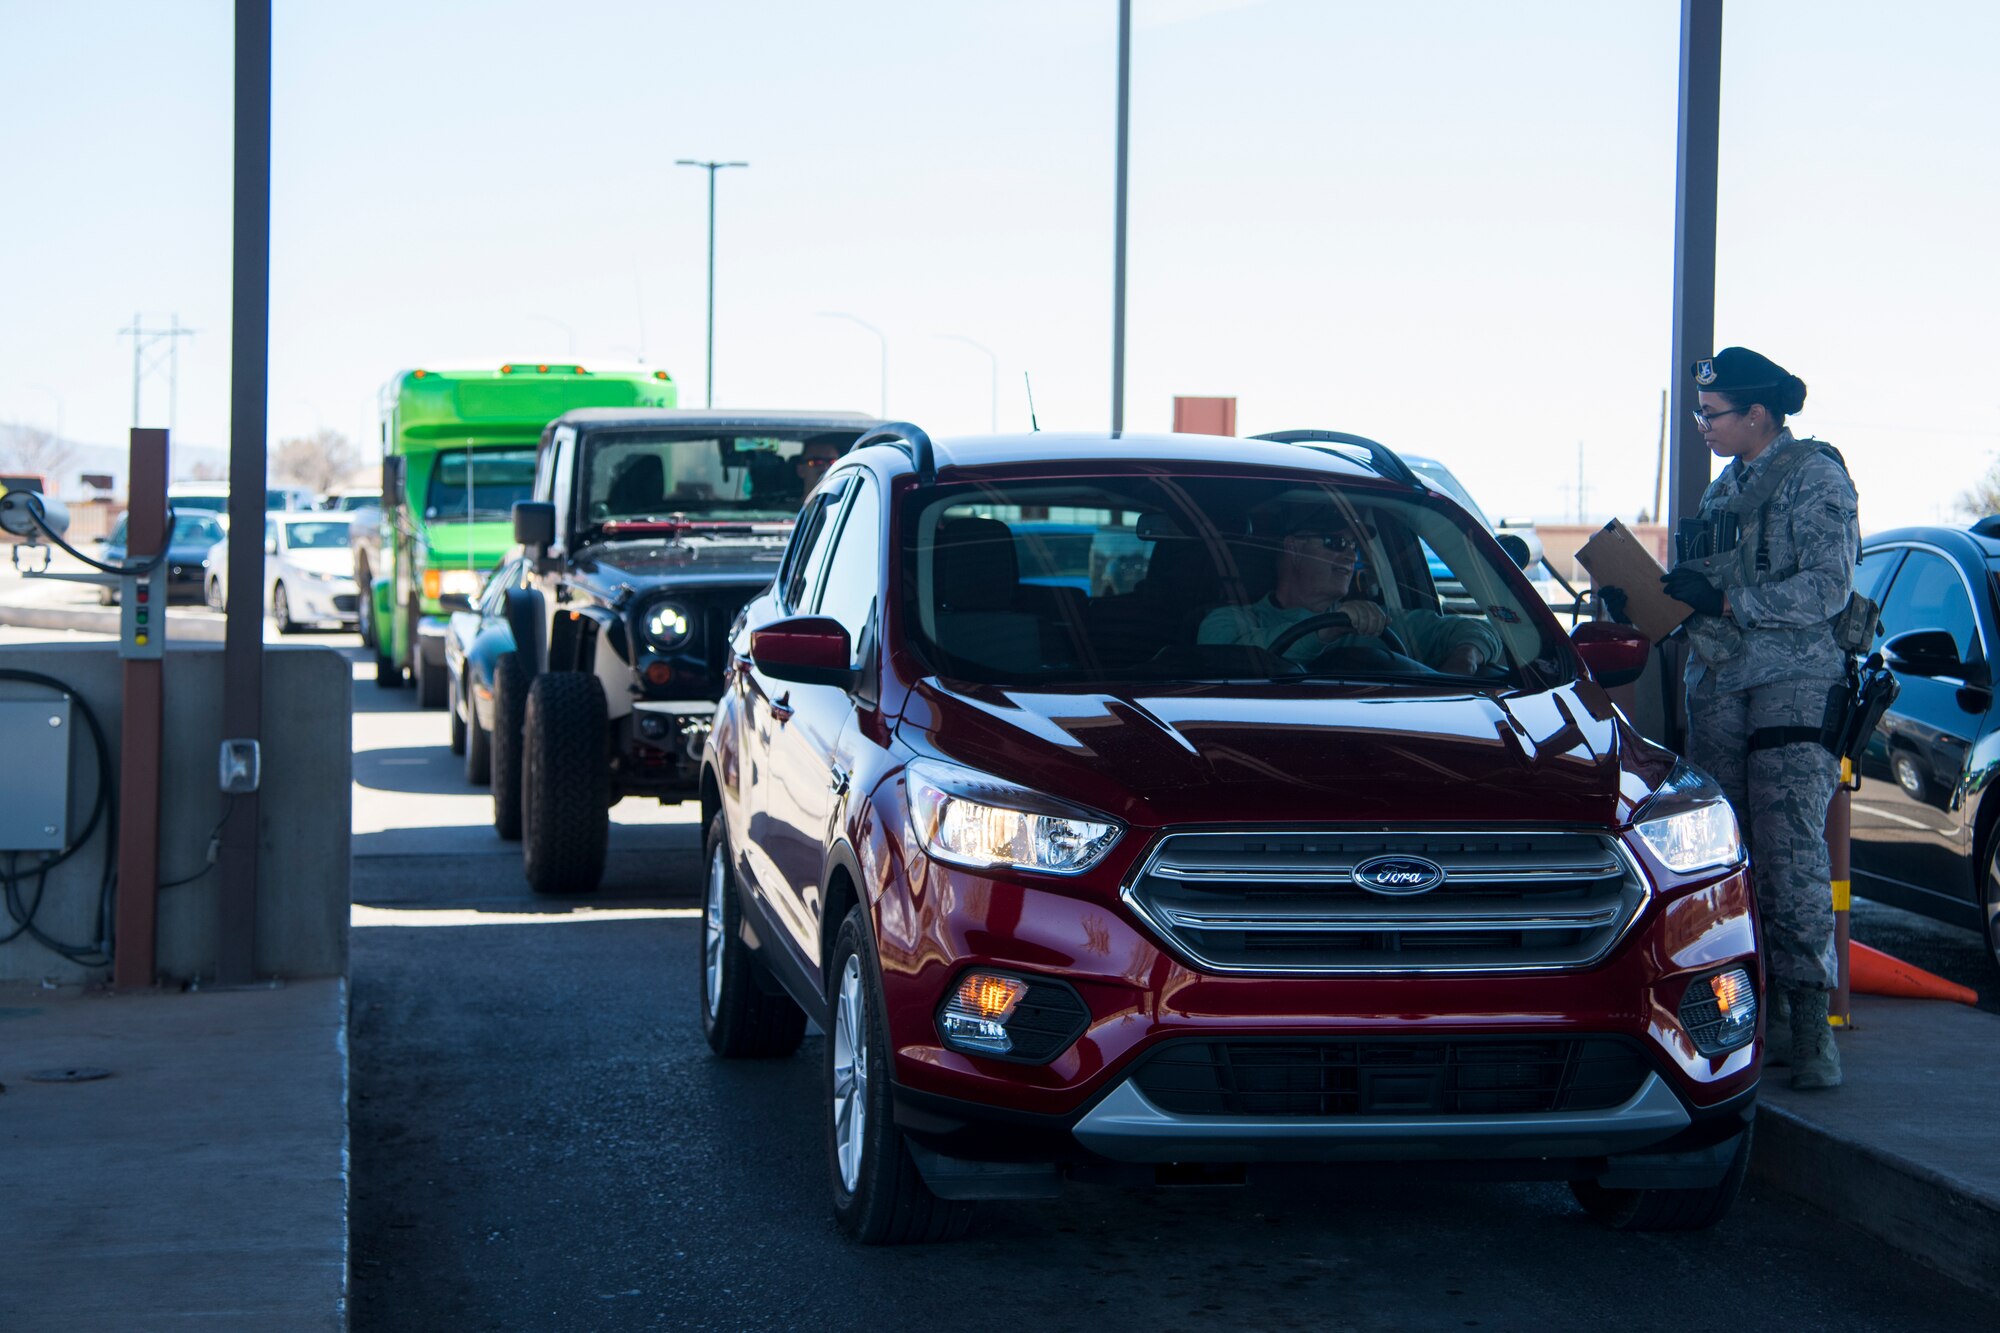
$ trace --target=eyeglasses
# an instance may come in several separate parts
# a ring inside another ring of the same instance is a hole
[[[1358,549],[1358,539],[1350,532],[1339,533],[1301,533],[1296,535],[1315,543],[1326,550],[1336,552],[1348,552]]]
[[[1733,414],[1746,412],[1751,409],[1727,409],[1711,412],[1704,412],[1696,408],[1692,413],[1699,429],[1708,430],[1717,419]]]
[[[826,458],[801,457],[796,460],[798,466],[817,469],[829,467],[836,460]]]

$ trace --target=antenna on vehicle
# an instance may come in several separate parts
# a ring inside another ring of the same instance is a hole
[[[1038,433],[1039,427],[1036,417],[1032,392],[1032,383],[1028,372],[1024,370],[1024,383],[1026,387],[1031,423],[1031,430]]]

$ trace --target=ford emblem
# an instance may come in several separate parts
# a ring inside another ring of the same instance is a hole
[[[1354,881],[1363,888],[1374,893],[1393,896],[1408,896],[1426,892],[1439,886],[1446,878],[1445,871],[1435,863],[1418,856],[1388,855],[1372,858],[1357,865],[1353,872]]]

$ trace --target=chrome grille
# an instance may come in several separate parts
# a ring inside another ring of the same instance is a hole
[[[1589,831],[1363,831],[1171,833],[1160,840],[1124,893],[1127,902],[1178,952],[1207,971],[1326,972],[1535,970],[1584,966],[1602,957],[1646,902],[1645,882],[1613,836]],[[1363,888],[1354,880],[1354,867],[1379,856],[1415,856],[1434,862],[1446,873],[1442,885],[1421,894],[1389,897]]]

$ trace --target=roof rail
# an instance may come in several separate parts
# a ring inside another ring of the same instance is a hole
[[[1365,450],[1367,457],[1366,462],[1380,475],[1418,489],[1426,489],[1422,481],[1393,450],[1369,438],[1347,433],[1323,430],[1301,429],[1257,434],[1254,439],[1285,443],[1325,443],[1350,445]]]
[[[874,444],[886,444],[899,448],[908,455],[917,473],[920,484],[929,485],[935,480],[936,467],[934,446],[927,433],[915,424],[899,421],[891,421],[875,426],[862,435],[853,447],[857,449]]]

